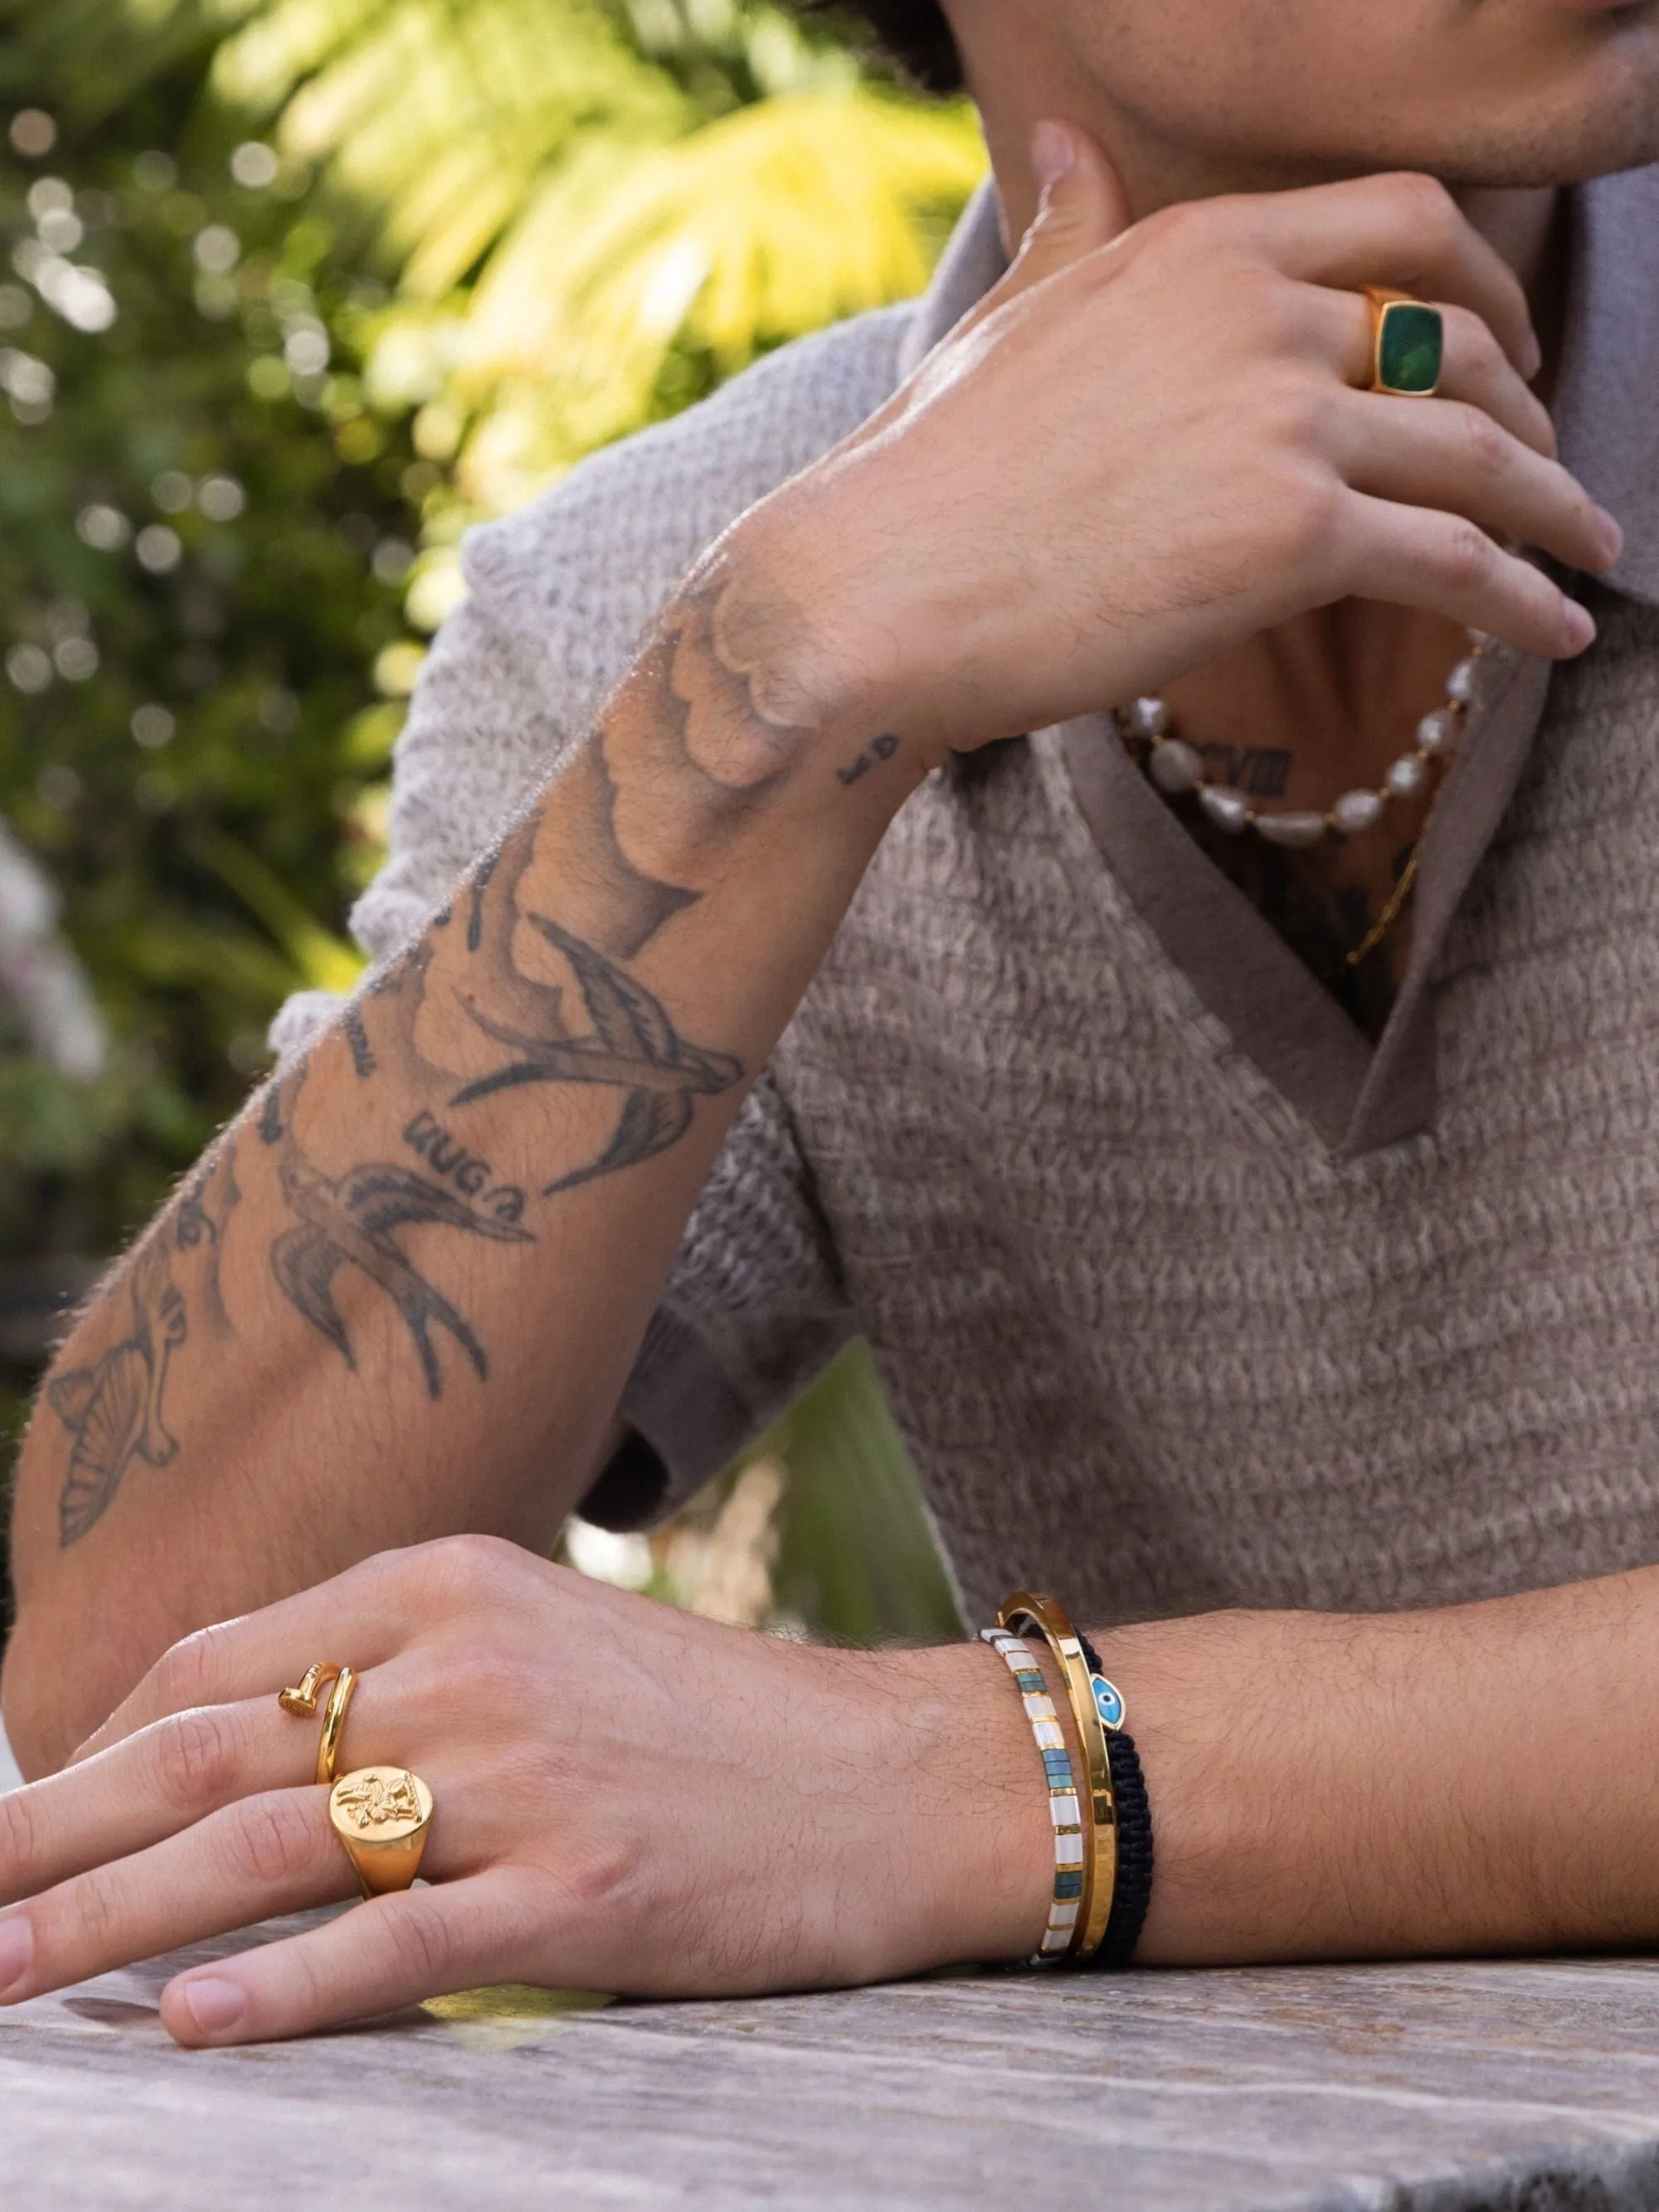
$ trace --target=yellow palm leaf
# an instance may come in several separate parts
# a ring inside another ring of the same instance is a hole
[[[472,295],[458,345],[453,392],[480,417],[462,458],[463,489],[478,507],[498,511],[576,457],[645,420],[670,349],[685,344],[708,353],[718,374],[731,374],[761,351],[840,318],[910,295],[925,283],[933,252],[986,166],[982,143],[969,110],[925,106],[855,85],[763,100],[668,145],[644,150],[611,141],[551,175],[491,258]]]

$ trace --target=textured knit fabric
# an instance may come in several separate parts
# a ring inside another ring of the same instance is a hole
[[[1055,731],[989,750],[930,780],[900,816],[713,1173],[624,1403],[684,1495],[772,1415],[854,1329],[866,1334],[969,1609],[983,1615],[1010,1585],[1057,1588],[1080,1615],[1103,1621],[1236,1604],[1373,1607],[1444,1602],[1659,1559],[1659,580],[1627,571],[1595,599],[1600,643],[1553,678],[1516,795],[1442,935],[1428,1004],[1436,1077],[1428,1124],[1405,1139],[1342,1153],[1269,1078],[1168,952],[1102,854]],[[988,278],[983,212],[929,308],[870,317],[774,356],[703,408],[587,463],[528,514],[471,541],[471,599],[439,639],[398,751],[391,861],[354,921],[370,953],[389,955],[593,714],[694,554],[750,501],[842,436],[886,397],[923,332]],[[1653,325],[1658,245],[1617,276]],[[276,1042],[295,1048],[328,1010],[313,999],[285,1010]],[[1651,436],[1636,453],[1647,547],[1659,501]],[[1625,386],[1653,408],[1659,351]],[[1634,202],[1654,240],[1650,176]]]

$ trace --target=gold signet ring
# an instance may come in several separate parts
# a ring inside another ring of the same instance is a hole
[[[333,1686],[325,1711],[315,1766],[315,1782],[331,1785],[336,1777],[340,1740],[357,1679],[352,1667],[324,1661],[308,1669],[298,1686],[278,1692],[278,1701],[284,1711],[304,1718],[314,1716],[322,1684],[331,1680]]]
[[[330,1791],[329,1820],[353,1865],[365,1898],[409,1888],[416,1877],[433,1815],[434,1800],[426,1784],[412,1771],[395,1766],[378,1766],[353,1771],[339,1778]]]
[[[1363,292],[1370,311],[1371,329],[1371,392],[1395,397],[1436,397],[1444,365],[1445,327],[1443,310],[1407,295],[1376,286],[1365,286]]]

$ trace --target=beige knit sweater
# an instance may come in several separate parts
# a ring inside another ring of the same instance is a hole
[[[1231,1013],[1225,988],[1198,988],[1103,849],[1135,828],[1079,804],[1080,731],[1042,732],[932,780],[902,814],[715,1170],[625,1402],[683,1494],[768,1419],[852,1330],[866,1334],[972,1617],[1015,1583],[1053,1587],[1096,1620],[1238,1604],[1370,1607],[1425,1604],[1592,1574],[1659,1557],[1659,424],[1620,419],[1584,465],[1617,512],[1640,506],[1621,588],[1598,598],[1603,636],[1586,661],[1534,686],[1513,794],[1439,933],[1414,1047],[1433,1079],[1410,1112],[1344,1146]],[[998,247],[981,208],[924,305],[867,318],[772,357],[700,410],[590,461],[528,514],[471,541],[471,599],[440,636],[398,750],[391,861],[354,918],[372,954],[394,950],[594,711],[690,560],[742,507],[854,427],[995,271]],[[1600,192],[1581,225],[1580,335],[1619,300],[1630,392],[1658,405],[1659,191],[1651,175]],[[276,1042],[293,1049],[328,1010],[313,998],[284,1010]],[[1612,421],[1602,353],[1575,404]]]

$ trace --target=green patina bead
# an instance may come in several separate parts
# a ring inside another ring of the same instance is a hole
[[[1443,368],[1444,337],[1443,316],[1439,309],[1419,304],[1391,302],[1383,310],[1377,352],[1378,382],[1390,392],[1412,395],[1432,394],[1438,383]]]

